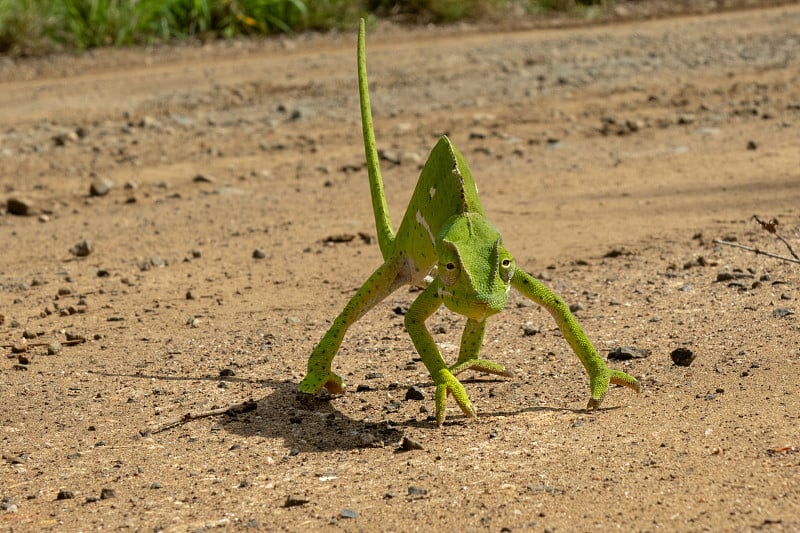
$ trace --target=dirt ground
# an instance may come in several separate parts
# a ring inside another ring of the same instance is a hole
[[[447,132],[471,164],[486,211],[520,264],[576,306],[576,315],[601,353],[632,345],[649,356],[608,363],[641,378],[642,394],[614,387],[598,412],[585,412],[589,380],[548,314],[514,292],[507,310],[491,319],[482,353],[516,371],[515,379],[461,375],[479,416],[468,421],[450,400],[448,422],[439,430],[432,419],[433,385],[403,328],[402,313],[416,295],[402,288],[352,327],[333,365],[346,380],[347,393],[309,407],[294,396],[310,352],[352,293],[379,263],[361,143],[355,72],[355,33],[0,61],[0,236],[0,450],[0,528],[10,531],[210,531],[214,530],[359,531],[697,531],[800,530],[800,325],[800,264],[713,242],[722,239],[792,258],[789,247],[751,218],[779,219],[778,234],[800,251],[800,5],[585,27],[508,32],[469,29],[402,29],[383,25],[368,34],[367,48],[377,135],[389,203],[397,224],[435,137]],[[456,358],[462,319],[443,309],[427,321],[447,360]],[[674,364],[670,354],[681,347],[697,356],[689,367]],[[88,256],[69,251],[84,238],[91,244]],[[412,385],[423,391],[424,400],[406,399]]]

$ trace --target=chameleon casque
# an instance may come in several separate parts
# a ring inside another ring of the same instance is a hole
[[[609,369],[597,352],[562,299],[536,279],[516,266],[513,257],[504,246],[502,236],[484,214],[470,169],[461,154],[446,136],[442,136],[430,153],[398,230],[393,231],[384,192],[372,122],[365,60],[365,23],[361,19],[358,41],[358,77],[363,134],[373,208],[379,245],[384,261],[352,297],[313,351],[308,362],[306,376],[299,385],[300,393],[315,394],[324,387],[336,395],[344,391],[342,379],[331,370],[331,365],[349,326],[391,293],[403,285],[414,284],[424,288],[406,311],[405,326],[435,385],[435,418],[440,427],[445,420],[447,396],[450,392],[467,417],[475,417],[476,413],[463,386],[455,376],[466,369],[508,377],[514,375],[501,364],[480,358],[480,351],[488,318],[504,309],[512,286],[551,313],[563,335],[582,363],[590,378],[590,397],[587,409],[598,409],[611,383],[629,387],[639,392],[642,388],[637,380],[621,371]],[[456,363],[448,367],[424,322],[443,305],[467,318]]]

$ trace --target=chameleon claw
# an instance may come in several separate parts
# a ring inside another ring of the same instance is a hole
[[[615,370],[608,370],[596,379],[591,379],[591,384],[592,394],[585,409],[593,411],[599,408],[608,390],[609,384],[613,384],[627,387],[637,392],[641,392],[642,389],[641,385],[637,379],[621,371]]]
[[[437,384],[435,398],[435,415],[438,426],[442,426],[446,417],[446,402],[448,393],[452,394],[454,398],[464,414],[469,418],[475,418],[477,415],[462,384],[457,380],[449,370],[445,368],[440,371],[437,376]]]
[[[314,395],[320,391],[324,386],[331,394],[343,394],[345,390],[343,384],[343,380],[333,372],[329,371],[322,375],[318,373],[310,372],[301,382],[298,388],[300,393]]]
[[[641,385],[637,379],[621,371],[615,370],[611,370],[610,381],[611,385],[612,384],[623,386],[630,388],[638,393],[640,393],[642,389]]]

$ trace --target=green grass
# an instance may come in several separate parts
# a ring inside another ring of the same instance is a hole
[[[520,7],[527,12],[571,9],[577,5],[605,4],[605,0],[304,0],[0,0],[0,53],[15,54],[46,53],[58,48],[79,50],[96,47],[132,45],[203,36],[226,38],[245,35],[352,27],[360,16],[372,14],[414,23],[427,22],[444,23],[502,13]]]

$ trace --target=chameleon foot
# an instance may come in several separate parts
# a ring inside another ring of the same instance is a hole
[[[447,394],[451,393],[465,415],[470,418],[474,418],[477,416],[475,411],[463,386],[447,368],[441,370],[433,376],[437,386],[435,396],[435,415],[438,426],[442,426],[446,417],[446,406]]]
[[[496,363],[483,359],[476,358],[471,360],[460,361],[448,368],[453,375],[456,375],[465,370],[471,370],[506,377],[513,377],[514,373],[510,370],[506,369],[504,365]]]
[[[606,371],[597,376],[593,376],[590,381],[591,396],[587,405],[587,410],[597,410],[600,406],[609,387],[609,384],[613,384],[627,387],[632,389],[638,393],[642,388],[637,379],[621,371],[616,370],[606,369]]]
[[[344,393],[344,388],[342,379],[337,375],[330,371],[323,373],[318,373],[310,372],[301,382],[299,386],[299,392],[313,395],[317,393],[324,387],[332,394],[340,394]]]

